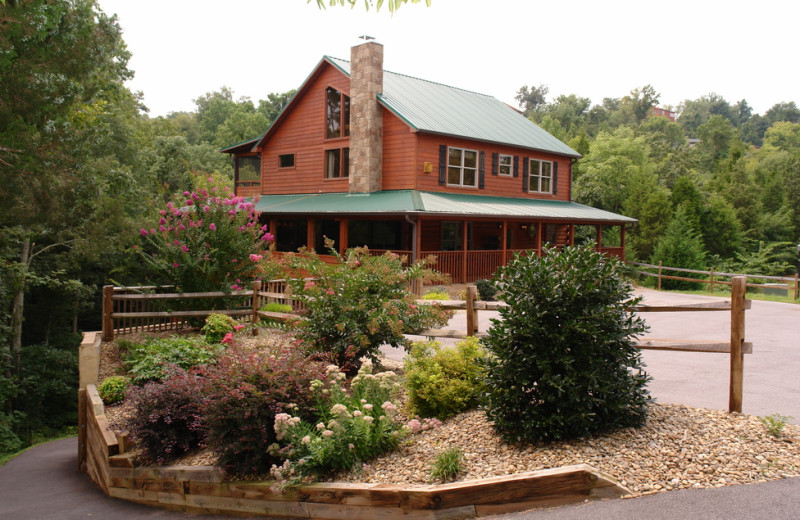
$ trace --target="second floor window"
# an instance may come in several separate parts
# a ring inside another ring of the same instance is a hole
[[[510,155],[500,154],[498,162],[499,175],[504,176],[512,176],[512,156]]]
[[[478,183],[478,152],[474,150],[469,150],[450,147],[448,151],[447,185],[460,186],[477,187]]]
[[[350,135],[350,98],[329,86],[326,90],[326,138],[333,138],[346,137]]]
[[[529,186],[529,192],[552,193],[552,162],[532,159],[530,161]]]
[[[325,178],[329,179],[345,177],[349,177],[349,148],[344,148],[340,149],[325,150]]]

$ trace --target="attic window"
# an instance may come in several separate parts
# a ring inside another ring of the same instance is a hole
[[[326,88],[326,138],[333,138],[348,137],[350,134],[350,98],[332,87]]]
[[[261,157],[257,155],[253,156],[240,156],[235,158],[235,184],[237,187],[260,186],[261,175],[260,171],[261,163]]]

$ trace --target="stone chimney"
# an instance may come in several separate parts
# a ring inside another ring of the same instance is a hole
[[[350,160],[349,193],[368,193],[382,190],[382,159],[383,143],[382,110],[377,100],[377,95],[383,91],[383,45],[371,41],[351,48],[350,84]]]

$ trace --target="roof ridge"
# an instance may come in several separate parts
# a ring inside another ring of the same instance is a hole
[[[387,70],[385,68],[383,72],[419,81],[452,89],[493,99],[498,99],[491,95],[446,84],[410,75]],[[323,57],[333,60],[349,63],[352,61],[326,55]]]

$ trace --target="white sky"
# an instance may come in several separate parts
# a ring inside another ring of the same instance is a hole
[[[324,55],[347,59],[359,35],[368,34],[384,45],[384,69],[494,96],[516,107],[515,94],[522,85],[548,85],[548,102],[561,94],[577,94],[599,104],[604,97],[622,97],[635,88],[650,84],[661,94],[661,107],[715,92],[732,103],[744,98],[761,115],[777,102],[800,101],[798,64],[800,4],[797,0],[726,1],[708,0],[674,0],[663,2],[636,0],[432,0],[432,6],[405,4],[392,18],[385,6],[378,12],[364,10],[362,0],[355,9],[331,7],[323,11],[305,0],[99,0],[100,7],[108,14],[117,13],[132,57],[128,66],[137,74],[128,86],[135,91],[142,91],[151,116],[196,109],[192,99],[228,85],[236,97],[247,96],[256,101],[271,92],[282,92],[299,87]]]

